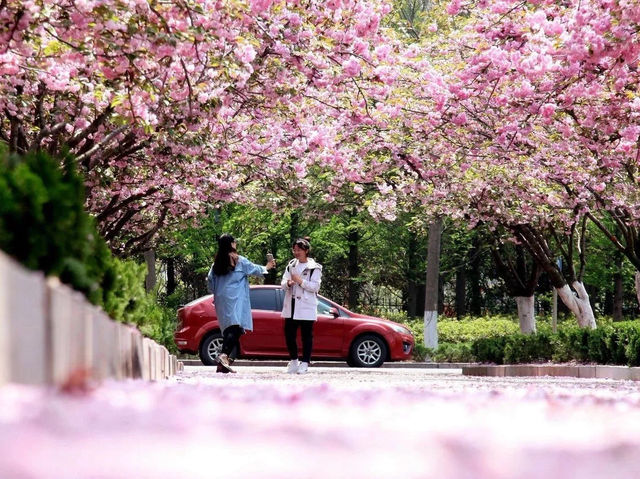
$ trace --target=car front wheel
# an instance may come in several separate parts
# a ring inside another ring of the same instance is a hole
[[[217,364],[216,360],[221,350],[223,341],[222,335],[219,331],[206,337],[202,342],[200,346],[199,355],[201,360],[203,364],[208,365],[213,365]]]
[[[379,337],[372,334],[359,336],[351,346],[350,361],[348,361],[350,366],[371,368],[381,366],[384,362],[387,356],[387,347],[384,341]]]

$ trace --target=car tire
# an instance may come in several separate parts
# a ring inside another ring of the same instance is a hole
[[[222,347],[223,338],[221,333],[218,331],[206,336],[202,342],[199,349],[199,354],[201,362],[205,365],[216,365],[217,363],[216,359]]]
[[[383,364],[387,357],[387,352],[388,348],[383,339],[376,335],[372,334],[367,334],[357,338],[350,347],[350,357],[348,363],[351,366],[367,368],[379,367]]]

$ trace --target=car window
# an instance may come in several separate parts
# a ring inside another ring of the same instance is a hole
[[[252,309],[258,309],[263,310],[274,311],[278,310],[277,305],[276,299],[275,290],[271,289],[251,289],[250,292],[250,301]]]
[[[284,290],[280,289],[276,289],[277,303],[277,308],[278,310],[282,310],[284,301]]]
[[[329,303],[319,298],[318,297],[318,301],[317,312],[319,314],[326,315],[330,315],[330,310],[332,307]]]

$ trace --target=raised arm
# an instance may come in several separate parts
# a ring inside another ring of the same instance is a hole
[[[253,263],[243,256],[239,256],[240,265],[243,272],[248,275],[253,276],[259,276],[266,275],[268,272],[265,266],[258,265]]]

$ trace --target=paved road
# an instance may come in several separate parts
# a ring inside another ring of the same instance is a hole
[[[389,478],[442,479],[566,479],[639,478],[640,470],[640,390],[637,382],[567,378],[482,378],[462,376],[459,370],[314,368],[305,376],[286,375],[281,367],[239,367],[236,375],[216,374],[214,368],[186,367],[182,375],[154,385],[137,381],[106,383],[86,395],[69,396],[39,389],[14,386],[0,388],[0,477],[21,479],[126,478],[147,479],[203,478],[330,479]]]

